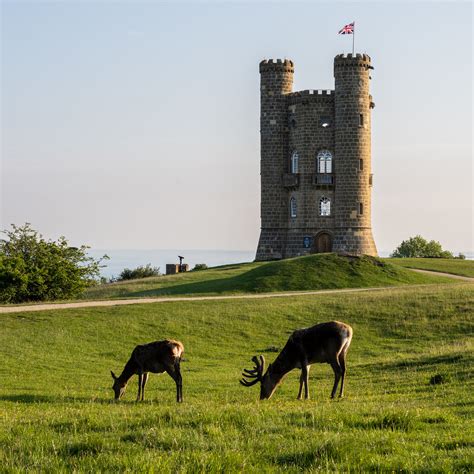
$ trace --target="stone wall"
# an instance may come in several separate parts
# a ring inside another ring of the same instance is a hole
[[[292,90],[294,68],[292,62],[288,60],[265,60],[260,63],[261,91],[261,110],[260,123],[261,145],[261,225],[262,229],[257,252],[256,260],[263,260],[283,258],[285,246],[284,240],[287,221],[286,192],[282,185],[282,174],[287,160],[288,140],[287,112],[286,97]]]
[[[371,97],[369,93],[369,86],[371,63],[369,55],[337,55],[334,62],[335,90],[335,128],[336,177],[337,181],[336,192],[336,201],[334,251],[341,253],[377,255],[371,229],[371,187],[370,183],[371,169]]]
[[[261,233],[255,260],[267,260],[291,257],[314,252],[317,235],[324,232],[330,235],[333,241],[333,250],[342,253],[377,255],[371,232],[371,187],[368,182],[371,175],[370,136],[370,110],[372,102],[368,87],[369,81],[370,59],[367,55],[347,56],[338,55],[334,67],[336,82],[335,91],[312,90],[292,92],[294,66],[290,60],[267,60],[260,63],[261,91]],[[333,156],[333,183],[321,185],[316,178],[316,157],[320,150],[329,150]],[[325,196],[331,200],[331,216],[319,216],[319,199]],[[298,151],[299,163],[298,175],[291,174],[291,156],[294,151]],[[297,217],[290,217],[290,200],[293,196],[297,200]],[[329,121],[330,126],[322,127],[324,121]],[[364,122],[359,122],[362,113]]]

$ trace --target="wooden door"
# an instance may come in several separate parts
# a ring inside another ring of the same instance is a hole
[[[316,253],[327,253],[332,251],[332,240],[330,234],[326,233],[327,232],[323,232],[319,234],[318,234],[316,238],[316,242],[315,249]]]

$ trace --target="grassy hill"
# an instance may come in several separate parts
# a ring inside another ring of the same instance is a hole
[[[203,271],[102,285],[92,288],[86,292],[85,298],[90,299],[170,295],[203,294],[211,295],[287,291],[299,291],[325,289],[391,286],[407,284],[418,284],[448,282],[447,278],[419,274],[385,261],[371,257],[345,257],[334,254],[318,254],[279,261],[238,264],[212,268]]]
[[[468,277],[474,278],[474,261],[472,260],[451,259],[431,258],[393,258],[389,259],[384,259],[384,261],[403,267],[427,270],[441,272]]]
[[[1,315],[0,348],[0,457],[1,472],[92,472],[103,471],[156,472],[387,472],[469,472],[473,470],[474,439],[471,422],[474,413],[473,382],[474,285],[466,283],[420,287],[405,286],[376,292],[215,301],[189,301],[119,307],[86,308]],[[245,388],[238,384],[241,368],[251,366],[251,356],[262,353],[270,363],[293,329],[332,319],[342,320],[354,326],[354,337],[348,356],[346,399],[331,401],[329,397],[334,375],[329,365],[313,365],[310,374],[310,401],[296,401],[299,372],[289,374],[270,401],[259,402],[257,387]],[[186,359],[183,363],[184,404],[175,404],[174,382],[166,375],[150,375],[145,403],[135,403],[136,381],[131,382],[123,402],[112,403],[110,370],[120,371],[136,344],[172,336],[184,342]]]

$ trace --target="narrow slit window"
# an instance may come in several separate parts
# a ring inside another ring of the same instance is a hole
[[[291,173],[296,174],[299,172],[299,156],[297,152],[293,152],[291,159]]]
[[[296,199],[295,197],[291,197],[290,202],[290,216],[293,218],[297,217],[297,204]]]
[[[359,171],[362,171],[364,167],[363,164],[363,159],[359,159]]]
[[[364,126],[364,114],[359,114],[359,126],[362,127]]]
[[[359,215],[363,215],[363,203],[359,203]]]

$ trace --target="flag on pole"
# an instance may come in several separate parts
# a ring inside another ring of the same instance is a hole
[[[338,33],[339,34],[354,34],[355,24],[355,22],[353,22],[349,24],[344,26]]]

